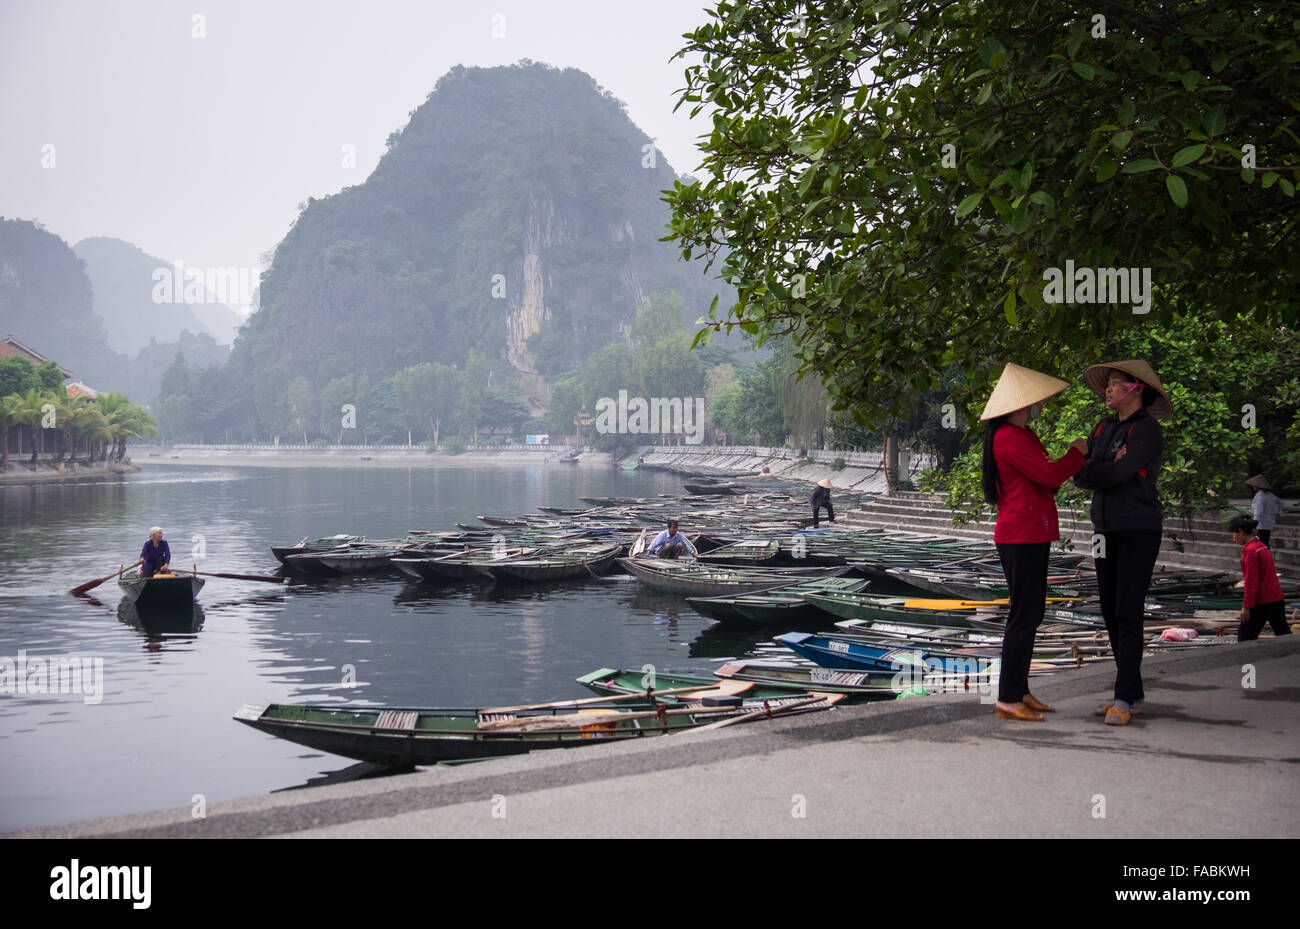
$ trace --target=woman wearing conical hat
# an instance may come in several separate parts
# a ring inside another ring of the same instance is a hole
[[[1085,438],[1076,439],[1064,457],[1052,462],[1036,434],[1026,424],[1040,412],[1043,402],[1070,386],[1065,381],[1013,364],[1007,364],[982,414],[986,426],[982,464],[982,488],[986,501],[998,507],[994,539],[1007,581],[1010,600],[1009,616],[1004,634],[997,706],[998,718],[1042,722],[1042,713],[1053,711],[1029,692],[1028,675],[1037,629],[1044,616],[1050,546],[1060,538],[1054,494],[1084,463]]]
[[[1255,490],[1252,501],[1252,512],[1258,526],[1257,537],[1266,547],[1270,547],[1271,532],[1283,507],[1282,503],[1263,474],[1257,474],[1244,482]]]
[[[1144,604],[1162,538],[1162,511],[1157,486],[1163,448],[1163,431],[1158,421],[1172,415],[1172,404],[1154,371],[1146,361],[1130,360],[1090,366],[1085,373],[1085,382],[1113,412],[1101,420],[1088,438],[1087,462],[1075,478],[1075,485],[1093,492],[1091,515],[1094,528],[1094,555],[1101,607],[1117,669],[1112,702],[1097,709],[1107,725],[1126,725],[1145,703],[1140,663],[1144,641]]]

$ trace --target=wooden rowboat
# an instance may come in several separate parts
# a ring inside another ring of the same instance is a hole
[[[808,602],[807,597],[814,594],[853,593],[860,591],[871,582],[864,579],[848,577],[832,577],[805,580],[785,586],[749,593],[706,598],[688,597],[686,602],[699,613],[722,623],[737,625],[757,625],[769,623],[797,623],[823,616],[819,609]]]
[[[286,546],[273,546],[271,550],[273,555],[281,564],[285,563],[285,558],[292,555],[325,551],[345,545],[360,543],[364,541],[364,537],[342,534],[311,540],[303,539],[294,545]]]
[[[540,554],[525,558],[511,558],[486,562],[484,566],[496,580],[508,583],[527,583],[582,578],[600,575],[608,571],[623,549],[622,542],[606,545],[593,545]]]
[[[326,752],[376,764],[402,768],[525,753],[537,749],[574,748],[688,731],[714,723],[807,712],[831,707],[833,695],[795,695],[774,700],[743,703],[732,697],[722,706],[691,705],[671,707],[661,702],[611,705],[574,710],[515,708],[493,711],[472,709],[380,707],[353,709],[326,706],[246,705],[235,714],[235,720],[280,738]]]
[[[142,577],[137,568],[133,568],[118,576],[118,584],[126,598],[139,609],[158,607],[176,610],[192,609],[199,592],[205,584],[205,579],[194,574],[156,574],[151,577]]]
[[[676,560],[621,558],[617,562],[646,586],[654,589],[700,597],[735,595],[784,586],[811,578],[839,576],[847,572],[848,568],[783,569],[779,572],[758,571],[717,566],[705,567],[688,560]]]

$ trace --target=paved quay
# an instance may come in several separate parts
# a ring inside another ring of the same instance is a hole
[[[1127,727],[1105,727],[1092,711],[1108,697],[1114,668],[1108,663],[1058,674],[1035,683],[1034,692],[1059,710],[1042,723],[1001,722],[977,694],[938,695],[624,744],[556,751],[255,797],[210,806],[206,818],[194,820],[188,807],[19,832],[14,837],[1023,837],[1300,837],[1300,635],[1236,645],[1219,644],[1160,655],[1144,662],[1148,710]]]

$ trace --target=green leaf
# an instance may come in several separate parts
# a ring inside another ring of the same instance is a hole
[[[1132,98],[1126,98],[1120,107],[1117,113],[1117,120],[1122,125],[1126,125],[1131,122],[1135,114],[1135,105]]]
[[[975,101],[976,105],[982,105],[990,98],[993,88],[993,84],[991,80],[984,84],[984,85],[977,96]]]
[[[1265,172],[1261,178],[1261,185],[1262,189],[1268,189],[1280,178],[1275,172]]]
[[[1133,135],[1132,130],[1127,130],[1115,134],[1111,140],[1111,144],[1117,151],[1121,151],[1127,146]]]
[[[1176,205],[1181,208],[1186,206],[1188,201],[1187,189],[1185,183],[1180,176],[1169,174],[1166,178],[1166,186],[1171,198]]]
[[[1123,168],[1123,173],[1130,174],[1134,174],[1156,169],[1161,168],[1161,164],[1157,161],[1152,159],[1140,159],[1125,164]]]
[[[1278,185],[1280,190],[1288,197],[1292,197],[1294,194],[1294,184],[1290,181],[1284,178],[1279,178]]]
[[[1091,80],[1095,75],[1095,71],[1093,67],[1085,62],[1076,62],[1071,65],[1072,69],[1077,75],[1085,80]]]
[[[1226,65],[1228,61],[1228,57],[1226,53],[1221,53],[1216,55],[1211,64],[1212,70],[1216,73],[1220,72]]]
[[[1207,134],[1211,136],[1217,136],[1222,133],[1226,125],[1226,118],[1223,110],[1219,107],[1212,107],[1206,115],[1204,127]]]
[[[1096,179],[1099,183],[1107,180],[1113,176],[1118,169],[1118,163],[1109,157],[1103,156],[1099,161],[1096,168]]]
[[[955,214],[958,219],[968,214],[978,206],[982,199],[983,194],[978,192],[965,197],[958,206]]]
[[[1012,326],[1016,326],[1018,322],[1016,311],[1017,300],[1016,299],[1016,291],[1012,290],[1006,294],[1003,305],[1004,315],[1008,323]]]
[[[1205,144],[1199,144],[1186,147],[1178,151],[1174,156],[1172,160],[1172,166],[1176,168],[1199,160],[1205,152],[1206,148]]]

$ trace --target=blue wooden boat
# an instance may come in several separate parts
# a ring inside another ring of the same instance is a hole
[[[786,633],[773,640],[825,668],[845,670],[896,670],[900,667],[924,665],[931,653],[920,649],[885,645],[876,645],[826,634]]]

